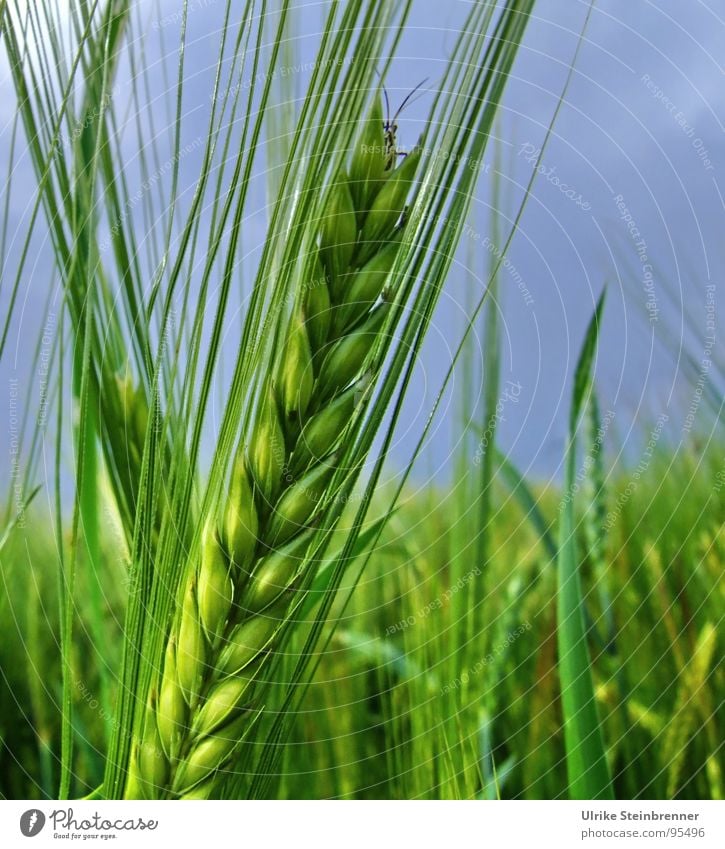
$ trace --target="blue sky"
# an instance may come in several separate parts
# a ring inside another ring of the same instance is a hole
[[[503,446],[523,469],[541,477],[556,476],[560,469],[573,364],[596,299],[605,283],[608,295],[596,380],[603,409],[613,411],[611,449],[634,461],[659,417],[667,415],[666,437],[675,444],[686,435],[683,422],[692,402],[712,317],[717,315],[722,290],[725,166],[722,46],[725,42],[725,1],[596,2],[571,81],[501,279],[501,308],[504,321],[504,378],[522,387],[515,403],[508,402],[500,430]],[[539,0],[506,95],[497,134],[502,162],[503,220],[511,219],[521,201],[567,75],[590,4],[577,0]],[[474,294],[480,291],[487,273],[494,160],[492,144],[445,294],[423,353],[394,454],[396,463],[404,463],[444,375]],[[468,5],[418,0],[386,82],[394,104],[426,76],[434,89]],[[196,123],[195,109],[208,101],[223,3],[197,0],[189,16],[189,133]],[[39,244],[22,290],[26,310],[18,315],[13,341],[17,357],[0,362],[0,381],[21,373],[39,324],[51,269],[48,249]],[[446,475],[454,411],[448,406],[431,436],[425,474]],[[297,49],[302,63],[311,58],[323,5],[297,3]],[[18,164],[10,225],[19,234],[34,178],[27,157]],[[11,89],[4,60],[0,67],[0,156],[7,159],[13,113]],[[424,94],[400,119],[401,143],[414,142],[433,94]],[[247,246],[252,257],[264,238],[264,197],[260,194],[256,215],[247,232]],[[179,7],[165,2],[160,9],[148,5],[149,33]],[[182,163],[182,185],[193,186],[198,159],[192,152]],[[713,367],[705,375],[721,398],[723,388]],[[174,25],[162,26],[168,49],[174,42]],[[157,48],[148,55],[160,71],[164,58]],[[712,426],[699,408],[698,424],[707,434]],[[175,58],[170,50],[165,59],[173,77]],[[694,372],[686,370],[687,355],[694,360]],[[162,94],[163,74],[153,73]]]
[[[713,287],[722,292],[723,244],[723,168],[725,164],[722,50],[725,4],[667,2],[595,3],[574,72],[509,257],[535,302],[528,305],[517,289],[517,275],[502,273],[502,309],[505,316],[508,378],[523,384],[522,397],[502,425],[503,444],[523,467],[545,476],[556,473],[562,456],[572,369],[596,297],[606,283],[609,293],[596,375],[603,408],[613,410],[612,441],[632,463],[661,415],[669,416],[665,430],[668,440],[679,443],[697,379],[683,367],[686,352],[700,363],[707,341]],[[589,4],[552,0],[538,3],[504,105],[499,134],[505,164],[503,179],[510,213],[520,201],[563,86]],[[449,297],[463,303],[467,264],[481,276],[486,259],[479,241],[472,251],[465,238],[459,252],[460,280],[451,280]],[[438,34],[427,30],[419,36],[409,32],[408,42],[419,47],[404,63],[404,88],[414,83],[427,63],[419,54],[432,49]],[[483,175],[470,220],[475,232],[485,234],[492,187]],[[433,371],[456,310],[453,305],[438,316],[439,339],[431,339],[427,376],[434,387]],[[723,388],[710,368],[708,374],[721,398]],[[712,425],[702,414],[698,417],[706,434]],[[421,20],[433,10],[425,4]]]

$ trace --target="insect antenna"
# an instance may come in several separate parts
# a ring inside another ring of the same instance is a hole
[[[414,101],[414,97],[419,91],[423,85],[428,82],[429,77],[427,77],[416,85],[414,89],[408,93],[408,94],[401,103],[392,119],[392,123],[394,123],[400,115],[404,108],[417,100],[425,92],[420,92]],[[387,93],[386,95],[386,104],[387,102]]]
[[[382,85],[385,104],[385,130],[390,126],[390,104],[388,96],[387,91],[384,84]]]

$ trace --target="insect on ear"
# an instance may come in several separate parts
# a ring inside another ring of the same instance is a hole
[[[386,161],[385,170],[389,171],[395,167],[398,156],[405,157],[408,153],[397,150],[397,135],[398,127],[397,120],[400,115],[406,106],[412,103],[415,95],[428,80],[426,77],[405,97],[396,111],[392,118],[390,118],[390,112],[389,99],[384,84],[383,91],[386,107],[386,115],[383,127],[385,152]]]

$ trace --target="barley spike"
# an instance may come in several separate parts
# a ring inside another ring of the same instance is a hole
[[[415,177],[420,151],[410,153],[397,168],[388,168],[379,95],[361,126],[347,174],[341,170],[329,190],[326,211],[317,229],[317,246],[302,269],[274,364],[259,382],[259,396],[247,435],[239,440],[224,500],[202,530],[198,563],[189,568],[170,627],[162,669],[147,705],[140,738],[135,740],[126,795],[153,798],[206,798],[213,794],[219,770],[228,765],[264,709],[265,671],[280,648],[301,592],[314,574],[315,562],[311,549],[315,522],[333,495],[328,491],[338,464],[338,451],[362,394],[376,375],[371,357],[391,309],[381,297],[400,247],[403,209]]]

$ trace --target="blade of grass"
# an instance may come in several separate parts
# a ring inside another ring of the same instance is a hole
[[[613,792],[595,698],[585,619],[579,557],[577,551],[573,492],[576,473],[576,434],[580,417],[592,385],[592,376],[604,299],[602,294],[588,328],[575,372],[566,456],[564,494],[561,510],[559,546],[557,562],[558,587],[557,596],[557,636],[559,652],[559,671],[563,712],[569,794],[572,799],[614,799]]]
[[[513,462],[502,451],[496,450],[496,457],[499,470],[509,489],[519,504],[524,516],[531,524],[547,556],[553,562],[557,560],[558,546],[552,531],[553,523],[548,520],[541,509],[539,501],[526,480]]]

